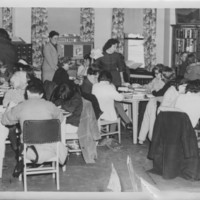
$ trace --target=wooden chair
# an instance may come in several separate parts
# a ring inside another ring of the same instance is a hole
[[[55,178],[55,173],[56,175],[56,180],[57,190],[61,189],[60,188],[59,179],[59,143],[61,140],[61,134],[60,121],[57,119],[52,119],[48,120],[28,120],[24,121],[23,128],[23,139],[24,149],[27,149],[27,146],[37,144],[42,144],[55,143],[56,147],[56,153],[54,157],[44,162],[42,166],[38,167],[34,166],[32,162],[33,161],[28,160],[26,151],[24,151],[24,168],[23,172],[24,184],[24,191],[27,191],[27,177],[28,175],[39,174],[47,174],[51,173],[53,174],[53,178]],[[51,166],[44,165],[47,163],[51,163]]]
[[[121,129],[120,118],[116,118],[118,119],[114,121],[104,120],[100,119],[98,120],[99,126],[101,137],[105,137],[103,136],[110,137],[108,136],[113,135],[117,134],[118,136],[118,140],[120,144],[121,142]],[[116,130],[117,131],[112,131],[111,132],[110,127],[112,124],[116,124],[117,125]]]

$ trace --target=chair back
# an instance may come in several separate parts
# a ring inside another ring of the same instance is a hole
[[[57,119],[51,119],[47,120],[25,120],[23,124],[23,142],[27,144],[37,144],[52,143],[56,142],[61,141],[61,128],[60,121]]]

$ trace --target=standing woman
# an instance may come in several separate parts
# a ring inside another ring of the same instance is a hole
[[[126,66],[122,55],[121,54],[116,52],[119,41],[116,39],[109,39],[105,44],[103,48],[103,56],[99,58],[95,61],[100,68],[100,70],[106,70],[110,72],[113,78],[112,83],[117,87],[121,86],[124,82],[123,72],[125,71]]]
[[[59,35],[59,33],[55,31],[51,31],[49,34],[49,41],[44,47],[43,51],[44,59],[42,67],[42,77],[43,83],[46,80],[52,81],[54,74],[58,67],[57,67],[59,55],[60,52],[59,47],[57,43]]]

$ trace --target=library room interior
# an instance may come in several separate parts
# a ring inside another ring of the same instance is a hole
[[[125,7],[114,6],[110,7],[47,7],[43,6],[23,7],[0,7],[0,114],[1,118],[0,129],[1,134],[0,149],[0,198],[11,198],[14,192],[16,199],[25,199],[31,196],[40,199],[48,192],[48,198],[67,198],[69,191],[72,196],[79,193],[88,192],[89,197],[93,192],[99,192],[103,199],[106,191],[111,198],[118,192],[120,197],[128,199],[135,197],[143,199],[172,199],[178,196],[184,199],[191,199],[198,196],[200,191],[200,66],[200,10],[191,8],[143,8]]]

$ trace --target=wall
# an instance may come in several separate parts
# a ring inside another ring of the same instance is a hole
[[[156,40],[157,48],[157,63],[163,63],[166,65],[171,66],[171,49],[172,35],[171,24],[175,24],[175,9],[173,8],[167,9],[163,8],[158,8],[157,17],[157,36]],[[57,30],[60,34],[67,33],[71,33],[80,34],[80,8],[48,8],[48,12],[49,16],[48,20],[49,26],[49,30]],[[99,48],[101,49],[105,42],[111,37],[112,13],[112,8],[95,8],[95,48]],[[13,9],[13,29],[15,36],[18,36],[25,40],[28,44],[31,40],[31,8],[23,8],[17,7]],[[143,28],[143,13],[141,8],[125,8],[125,14],[124,31],[127,33],[138,33],[142,34]],[[2,27],[2,14],[0,8],[0,27]]]
[[[80,34],[80,8],[48,8],[48,19],[49,31],[54,30],[58,31],[61,34],[67,33]]]
[[[95,29],[94,42],[95,40],[94,47],[97,48],[102,49],[103,46],[108,39],[111,38],[111,34],[112,20],[112,9],[110,8],[95,8]]]
[[[161,8],[157,9],[157,27],[156,32],[157,30],[156,45],[156,49],[157,63],[162,63],[167,66],[170,66],[171,68],[171,58],[172,34],[172,30],[171,25],[174,24],[175,24],[175,9],[170,9],[166,8],[162,9]]]
[[[134,8],[126,8],[124,11],[125,15],[124,16],[125,20],[124,21],[124,32],[126,33],[141,34],[142,36],[143,30],[143,9],[137,8],[138,9]]]
[[[169,54],[171,54],[171,53],[170,49],[171,50],[170,46],[171,48],[170,32],[171,28],[170,30],[170,9],[165,8],[167,9],[165,9],[165,12],[164,31],[165,29],[164,34],[164,56],[163,63],[168,66],[171,66],[171,63],[169,61]]]
[[[16,8],[14,9],[13,10],[13,36],[21,37],[26,43],[31,43],[31,8]]]
[[[2,9],[0,9],[0,27],[2,27]]]
[[[164,30],[165,14],[165,9],[158,9],[157,11],[156,28],[156,57],[157,63],[161,63],[164,64],[164,35],[165,30]]]

